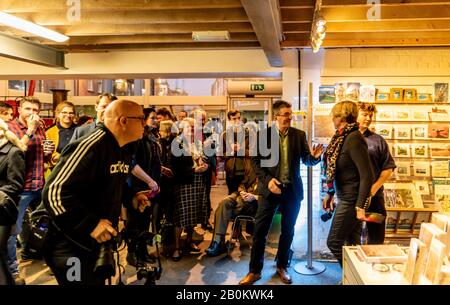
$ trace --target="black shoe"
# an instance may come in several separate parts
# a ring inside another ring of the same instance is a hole
[[[201,225],[201,228],[204,230],[212,231],[213,230],[213,226],[209,223],[205,223]]]
[[[184,253],[189,254],[199,254],[201,253],[201,249],[195,244],[194,243],[190,243],[190,244],[185,246],[183,250]]]
[[[220,242],[214,241],[213,240],[210,246],[206,251],[207,256],[212,257],[214,257],[222,254],[227,252],[227,250],[223,241]]]
[[[172,256],[172,260],[175,262],[177,262],[181,260],[182,256],[182,251],[178,249],[175,249],[175,250]]]

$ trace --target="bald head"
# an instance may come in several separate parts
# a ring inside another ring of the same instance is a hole
[[[119,143],[120,147],[137,140],[141,138],[144,130],[143,126],[144,118],[142,107],[133,101],[125,100],[117,100],[110,103],[105,110],[104,121],[105,126],[111,131]]]

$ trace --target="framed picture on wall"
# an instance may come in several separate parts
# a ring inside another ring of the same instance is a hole
[[[364,85],[360,87],[359,97],[359,101],[364,102],[372,103],[376,101],[375,100],[376,89],[374,85]]]
[[[449,139],[449,125],[447,124],[429,124],[428,127],[428,137],[431,139]]]
[[[346,93],[347,83],[336,83],[335,86],[335,102],[337,103],[345,100],[346,98]]]
[[[376,95],[376,101],[379,102],[389,102],[390,100],[390,93],[380,92],[379,91]]]
[[[397,120],[402,121],[406,121],[410,120],[410,111],[408,110],[399,110],[395,112],[394,119]]]
[[[375,132],[377,133],[386,139],[391,139],[392,137],[392,126],[390,125],[376,125]]]
[[[427,158],[428,156],[428,145],[426,144],[413,144],[412,147],[412,157],[421,158]]]
[[[394,102],[402,102],[403,100],[403,89],[401,88],[391,88],[390,91],[390,100]]]
[[[412,138],[415,139],[427,139],[428,135],[428,126],[426,125],[416,125],[412,127]]]
[[[411,137],[411,130],[409,125],[396,125],[394,129],[395,129],[395,138],[398,139],[410,139]]]
[[[376,114],[376,120],[379,121],[392,121],[393,119],[393,111],[389,110],[379,110]]]
[[[411,170],[410,172],[411,163],[409,162],[401,161],[397,161],[396,164],[397,165],[396,172],[398,176],[411,176]]]
[[[397,157],[410,157],[410,145],[408,144],[396,144],[395,147],[395,152],[394,156]]]
[[[413,166],[414,170],[413,174],[415,175],[413,176],[424,177],[429,177],[430,175],[430,162],[414,162]]]
[[[432,95],[428,93],[418,93],[417,96],[417,101],[420,102],[429,103],[427,102],[432,102]]]
[[[357,102],[359,101],[359,95],[360,83],[349,83],[347,84],[346,93],[346,99],[350,101]]]
[[[430,153],[432,158],[442,158],[449,159],[450,157],[450,144],[442,143],[431,143],[429,144],[430,148]]]
[[[319,103],[327,104],[330,103],[334,103],[335,101],[335,87],[333,86],[320,86],[319,89]]]
[[[435,83],[434,86],[434,102],[439,103],[447,103],[448,101],[449,88],[449,84],[447,83]]]
[[[406,88],[405,87],[404,92],[403,101],[408,102],[415,102],[416,100],[416,96],[417,92],[416,89]]]
[[[410,118],[414,121],[429,121],[428,112],[423,110],[424,109],[415,109],[415,108],[411,110],[412,112],[412,118]]]

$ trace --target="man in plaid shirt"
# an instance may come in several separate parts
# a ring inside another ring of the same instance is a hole
[[[27,150],[25,154],[25,182],[24,189],[20,196],[19,206],[18,208],[19,212],[15,230],[14,229],[8,241],[8,261],[10,269],[15,279],[17,284],[24,284],[24,280],[20,277],[16,252],[17,235],[21,234],[23,220],[25,212],[28,206],[32,206],[41,201],[41,192],[44,186],[44,158],[48,158],[52,153],[55,147],[47,144],[44,151],[43,141],[45,138],[45,131],[41,125],[40,118],[38,114],[40,109],[40,101],[33,97],[25,97],[20,102],[20,106],[18,109],[19,117],[9,122],[9,129],[18,136],[21,141],[27,146]],[[26,249],[26,240],[22,237],[22,249]],[[26,253],[22,252],[22,259],[26,259]]]

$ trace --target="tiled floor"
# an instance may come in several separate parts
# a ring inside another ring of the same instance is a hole
[[[162,275],[156,284],[183,285],[205,284],[214,285],[235,285],[248,271],[248,265],[250,254],[250,246],[248,242],[242,239],[239,245],[232,250],[230,257],[223,255],[212,258],[208,257],[204,254],[185,256],[178,263],[162,257]],[[275,267],[274,256],[278,245],[279,221],[275,220],[269,235],[266,250],[265,266],[262,279],[256,284],[282,284],[275,274]],[[321,274],[312,276],[300,275],[291,268],[290,272],[293,277],[294,284],[305,285],[337,284],[341,279],[341,271],[339,265],[334,262],[325,262],[326,270]],[[43,261],[34,260],[20,263],[22,276],[24,276],[28,285],[52,285],[57,283]],[[303,207],[296,228],[296,236],[293,243],[294,255],[292,267],[304,256],[306,245],[306,208]],[[145,280],[138,281],[135,268],[125,264],[125,250],[121,252],[120,260],[125,267],[125,273],[122,277],[123,282],[130,284],[143,284]],[[200,248],[205,249],[209,246],[212,234],[197,227],[194,238],[198,240]],[[222,185],[213,187],[211,196],[213,209],[217,204],[226,194],[226,186]],[[313,242],[319,244],[323,236],[317,236]]]

